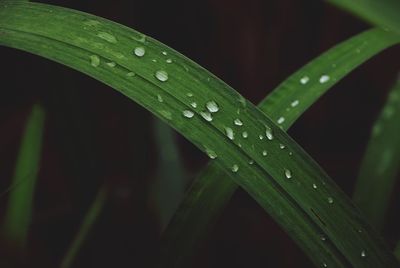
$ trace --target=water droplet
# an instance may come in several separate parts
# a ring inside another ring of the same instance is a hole
[[[211,113],[202,111],[201,113],[200,111],[200,115],[207,121],[210,122],[213,120]]]
[[[155,76],[158,80],[162,82],[166,82],[167,81],[169,77],[168,78],[168,73],[166,71],[162,70],[158,70],[157,72],[156,70]]]
[[[117,41],[116,37],[109,33],[105,32],[100,32],[96,35],[100,38],[104,40],[105,40],[110,43],[115,43],[113,44],[117,43]]]
[[[248,137],[248,133],[245,131],[243,132],[242,133],[242,137],[246,139]]]
[[[197,108],[197,103],[196,102],[192,102],[190,105],[194,108]]]
[[[285,177],[289,179],[292,178],[292,174],[290,170],[289,169],[285,169],[284,171]]]
[[[273,138],[274,138],[272,129],[270,127],[266,126],[266,136],[268,139],[269,140],[273,140]]]
[[[263,150],[262,154],[263,156],[267,156],[267,151],[265,150]]]
[[[239,168],[237,164],[234,164],[231,169],[233,173],[234,171],[234,173],[238,172]]]
[[[173,62],[172,59],[166,59],[166,63],[170,63],[169,64]]]
[[[286,146],[282,144],[279,144],[280,149],[282,149],[282,150],[286,148]]]
[[[322,241],[326,241],[326,237],[322,235],[321,234],[320,238]]]
[[[234,134],[233,130],[229,127],[225,127],[225,132],[227,136],[230,140],[234,140]]]
[[[247,106],[246,99],[242,96],[240,95],[238,99],[239,103],[241,103],[242,107],[245,108]]]
[[[322,75],[319,80],[320,83],[322,84],[328,82],[330,79],[331,78],[327,75]]]
[[[82,24],[89,26],[97,26],[101,24],[99,21],[95,20],[87,20]]]
[[[186,96],[191,97],[193,97],[193,93],[187,93]]]
[[[98,67],[100,64],[100,58],[96,55],[91,55],[90,58],[90,64],[94,67]]]
[[[114,62],[108,62],[106,63],[107,65],[108,66],[112,68],[116,66],[116,63]]]
[[[310,79],[309,78],[308,76],[304,76],[300,79],[300,83],[304,85],[308,83]]]
[[[152,59],[152,62],[157,63],[157,59]]]
[[[234,122],[234,124],[238,126],[242,126],[243,124],[243,122],[239,119],[235,119]]]
[[[325,267],[325,268],[329,266],[325,263],[323,263],[323,267]]]
[[[162,96],[158,94],[157,97],[157,98],[160,103],[164,101],[163,100]]]
[[[365,250],[362,250],[360,255],[362,256],[360,257],[364,257],[363,258],[367,256]]]
[[[165,51],[163,51],[162,54],[166,56],[167,55],[169,54]]]
[[[299,103],[299,100],[294,100],[291,104],[292,107],[296,107]]]
[[[332,197],[328,197],[328,202],[329,204],[333,204],[334,202],[334,201]]]
[[[254,160],[252,158],[251,161],[250,159],[248,163],[251,165],[255,164],[254,163]]]
[[[282,124],[285,120],[285,118],[284,117],[280,117],[277,121],[278,124]]]
[[[217,103],[214,101],[210,101],[206,103],[206,108],[207,108],[209,112],[214,113],[218,112],[219,111],[219,107]]]
[[[215,153],[216,152],[208,148],[206,148],[206,152],[210,159],[214,159],[217,158],[217,154]]]
[[[314,182],[312,186],[315,190],[316,189],[318,188],[316,184]]]
[[[194,115],[195,114],[191,111],[189,110],[185,110],[182,112],[184,117],[188,118],[192,118]]]
[[[136,74],[133,72],[128,72],[126,75],[129,77],[134,77]]]
[[[145,54],[146,53],[145,48],[140,46],[141,47],[136,47],[134,50],[134,54],[138,57],[143,57]]]
[[[163,117],[164,117],[168,120],[172,120],[172,116],[171,112],[165,110],[161,110],[160,112]]]
[[[264,136],[260,134],[259,137],[260,140],[263,140],[264,138]]]

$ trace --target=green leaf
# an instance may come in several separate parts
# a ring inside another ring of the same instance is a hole
[[[373,29],[357,35],[329,50],[306,65],[292,75],[282,83],[267,97],[262,101],[258,107],[277,122],[280,117],[286,118],[281,125],[287,130],[317,99],[348,73],[364,62],[384,49],[400,41],[399,37],[379,29]],[[165,267],[189,267],[190,256],[195,252],[195,248],[206,235],[208,229],[221,211],[229,201],[237,186],[230,179],[226,177],[222,170],[218,170],[215,164],[211,163],[207,168],[195,181],[186,196],[182,204],[164,234],[162,261]],[[327,83],[318,82],[323,74],[332,76],[332,80]]]
[[[351,1],[347,0],[327,0],[330,2],[342,8],[347,10],[356,15],[370,22],[370,23],[384,27],[400,33],[400,1],[396,0],[355,0]]]
[[[73,240],[62,261],[60,267],[63,268],[67,268],[72,267],[80,249],[81,249],[84,243],[87,239],[93,226],[97,220],[100,214],[103,209],[107,199],[108,195],[108,191],[106,182],[100,188],[92,204],[88,210],[88,213],[86,214],[77,234]]]
[[[155,118],[154,123],[154,130],[158,151],[158,164],[156,180],[152,188],[156,205],[157,212],[160,219],[161,229],[164,230],[183,198],[187,183],[183,164],[175,138],[175,132],[165,123]]]
[[[391,194],[394,187],[399,168],[400,156],[400,124],[398,123],[400,120],[400,81],[398,81],[391,91],[387,101],[379,117],[373,127],[370,139],[361,165],[360,172],[356,185],[353,198],[354,202],[358,204],[370,221],[378,230],[382,229]]]
[[[3,232],[8,241],[20,249],[23,250],[27,242],[27,238],[32,216],[33,204],[33,199],[41,155],[45,113],[40,105],[34,105],[31,113],[28,118],[21,143],[12,184],[16,186],[10,193],[4,221]]]
[[[369,226],[348,198],[313,160],[278,126],[262,112],[231,88],[198,65],[166,46],[129,28],[92,15],[63,8],[40,4],[3,1],[0,5],[0,44],[31,52],[58,62],[80,71],[112,87],[138,103],[162,119],[215,160],[216,165],[242,187],[287,231],[316,265],[327,265],[331,267],[397,267],[398,263],[381,239]],[[332,83],[335,78],[333,74],[327,83]],[[248,132],[248,138],[243,137],[243,132]],[[193,108],[192,102],[197,102],[197,108]],[[163,102],[159,101],[158,95],[162,96]],[[280,144],[286,146],[283,151]],[[313,184],[319,186],[315,190]],[[322,240],[321,235],[327,239]]]

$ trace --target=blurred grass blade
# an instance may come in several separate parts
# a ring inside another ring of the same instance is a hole
[[[347,10],[356,15],[370,22],[370,23],[384,27],[400,33],[400,0],[327,0],[330,2],[342,8]]]
[[[394,253],[398,260],[400,261],[400,243],[399,241],[394,251]]]
[[[103,183],[98,192],[82,223],[76,236],[72,242],[68,250],[63,259],[60,267],[65,268],[74,267],[73,265],[79,251],[82,247],[86,239],[87,239],[92,228],[98,218],[104,207],[108,194],[107,184]]]
[[[23,249],[27,242],[27,238],[32,216],[33,204],[33,199],[40,162],[42,145],[45,114],[44,110],[39,104],[34,105],[31,113],[28,117],[21,143],[16,165],[15,171],[12,184],[17,186],[10,192],[6,213],[4,220],[3,232],[7,240],[18,248]]]
[[[379,29],[372,29],[357,35],[327,51],[296,72],[282,83],[267,97],[257,106],[273,119],[277,121],[282,117],[286,120],[281,124],[286,130],[323,94],[343,77],[365,61],[383,50],[400,41],[399,37]],[[214,163],[210,163],[206,170],[199,175],[187,193],[183,202],[163,236],[162,260],[164,267],[188,267],[191,256],[201,240],[205,238],[208,229],[230,199],[237,187]],[[321,74],[333,74],[334,80],[330,83],[320,83]],[[287,103],[291,104],[288,108]]]
[[[398,267],[398,262],[377,233],[373,231],[348,198],[310,156],[278,126],[272,120],[223,82],[201,67],[170,48],[129,28],[89,14],[44,4],[0,1],[0,44],[24,50],[58,62],[84,73],[114,88],[161,118],[214,160],[216,165],[253,197],[283,228],[317,266],[326,265],[330,267]],[[316,83],[333,83],[337,71],[329,69],[321,70]],[[291,108],[291,101],[286,106]]]
[[[154,121],[154,131],[156,138],[158,157],[158,163],[156,180],[153,186],[153,197],[155,200],[161,227],[161,230],[164,230],[183,198],[185,190],[187,184],[184,167],[183,166],[176,140],[175,133],[167,124],[155,118]]]
[[[399,79],[391,91],[387,101],[379,117],[373,127],[370,140],[362,162],[358,179],[356,185],[353,199],[364,212],[370,221],[378,230],[382,229],[390,198],[395,184],[396,176],[398,175],[400,159],[400,102],[400,81]]]

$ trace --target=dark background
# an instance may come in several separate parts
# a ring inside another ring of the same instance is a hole
[[[156,173],[157,152],[152,133],[153,118],[149,113],[117,92],[92,79],[60,65],[23,52],[1,47],[0,134],[0,191],[9,186],[23,126],[32,105],[39,100],[47,110],[46,130],[42,164],[35,199],[35,208],[30,236],[28,263],[25,267],[56,267],[68,246],[99,186],[106,180],[112,193],[100,218],[78,258],[76,267],[147,267],[147,261],[157,254],[159,231],[157,218],[147,193]],[[334,45],[368,28],[363,22],[318,0],[268,0],[138,1],[72,1],[49,1],[47,2],[92,13],[122,23],[153,37],[181,52],[205,67],[231,85],[252,102],[257,103],[285,78],[307,62]],[[339,83],[304,115],[289,132],[326,170],[342,189],[351,194],[370,128],[382,105],[389,87],[394,83],[399,67],[400,48],[392,48],[369,61]],[[245,192],[238,190],[194,259],[191,267],[311,267],[310,263],[295,244]],[[206,157],[183,138],[178,137],[186,168],[194,176],[206,163]],[[399,229],[400,219],[398,215],[400,196],[393,197],[384,234],[390,246],[394,246],[400,236]],[[0,208],[3,212],[7,201],[7,193],[0,196]]]

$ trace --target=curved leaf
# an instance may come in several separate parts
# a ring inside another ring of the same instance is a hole
[[[257,106],[278,123],[281,117],[285,118],[281,125],[286,130],[323,94],[347,74],[364,62],[384,49],[400,41],[399,37],[379,29],[372,29],[357,35],[327,51],[296,72],[282,83]],[[210,163],[206,170],[199,175],[186,195],[180,207],[163,235],[162,261],[163,267],[187,267],[191,256],[200,242],[206,235],[208,229],[221,211],[229,201],[237,187],[215,164]],[[319,79],[325,74],[332,75],[333,79],[330,83],[320,83]]]
[[[1,1],[0,6],[0,44],[28,51],[64,64],[111,86],[161,118],[214,159],[217,166],[225,171],[231,178],[248,192],[293,238],[316,265],[326,265],[332,267],[397,267],[398,263],[379,237],[369,226],[351,202],[318,165],[284,132],[268,117],[227,85],[196,64],[164,45],[121,25],[87,14],[63,8],[40,4]],[[312,184],[317,184],[319,188],[313,189]],[[243,132],[247,132],[249,136],[243,137]],[[321,241],[321,234],[327,239]],[[196,108],[190,103],[197,103]]]

